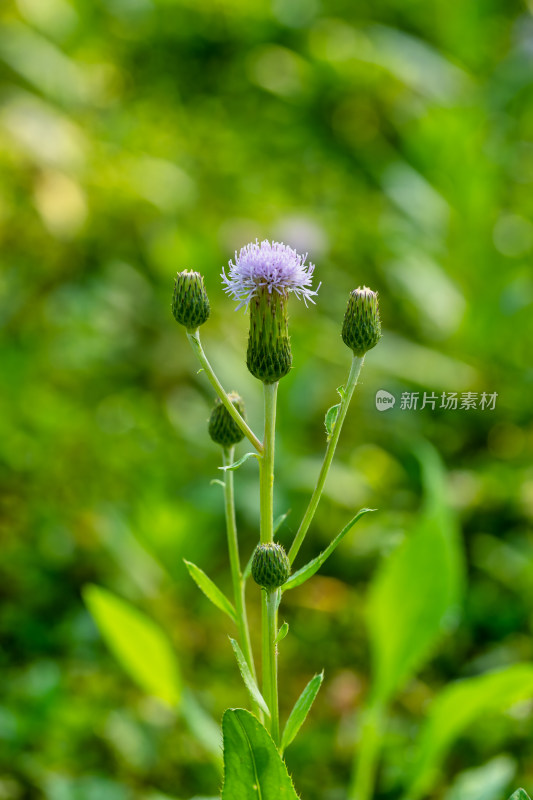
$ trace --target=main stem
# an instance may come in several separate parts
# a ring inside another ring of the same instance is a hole
[[[303,518],[288,555],[292,565],[297,555],[314,516],[321,497],[327,476],[333,459],[341,431],[352,396],[365,358],[354,356],[336,420],[331,437],[328,442],[325,455],[316,485]]]
[[[234,499],[234,484],[233,471],[224,469],[224,487],[225,509],[227,536],[229,556],[233,587],[235,605],[240,642],[245,658],[252,675],[256,678],[255,667],[247,617],[245,598],[245,585],[242,575],[240,561],[237,530],[236,525]],[[223,448],[223,465],[226,467],[232,464],[234,459],[234,447]]]
[[[273,498],[276,402],[278,382],[270,384],[264,384],[264,400],[265,426],[262,456],[260,460],[260,539],[261,543],[268,543],[273,541]],[[272,595],[262,591],[262,661],[263,693],[271,713],[270,725],[272,737],[278,745],[279,731],[278,697],[277,688],[277,655],[274,641],[276,633],[272,634],[272,626],[276,624],[277,610],[273,614],[270,599]]]
[[[261,455],[263,451],[263,446],[232,403],[215,374],[203,350],[200,339],[199,328],[194,331],[187,331],[187,337],[211,384],[228,412],[244,434],[255,448]]]
[[[277,657],[277,646],[274,642],[277,634],[278,624],[278,609],[280,598],[280,589],[270,592],[267,596],[268,632],[269,636],[269,649],[270,657],[269,661],[271,692],[270,696],[271,722],[271,736],[277,746],[279,746],[280,737],[279,724]]]

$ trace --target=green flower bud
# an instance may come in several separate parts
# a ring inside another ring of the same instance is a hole
[[[271,542],[272,543],[262,543],[257,546],[253,555],[251,571],[254,579],[257,584],[268,591],[272,591],[278,588],[287,581],[290,576],[291,570],[289,559],[284,549],[280,544]]]
[[[185,270],[176,275],[172,304],[172,312],[177,322],[183,325],[189,330],[195,330],[209,318],[210,312],[210,306],[202,276],[197,272]]]
[[[228,411],[219,398],[217,398],[209,419],[208,427],[209,435],[214,442],[224,447],[229,447],[238,443],[244,438],[244,434],[233,419]],[[232,392],[228,396],[233,405],[244,419],[244,405],[240,396],[236,393]]]
[[[345,344],[353,350],[354,356],[363,357],[365,353],[376,345],[381,337],[381,323],[379,313],[377,294],[367,287],[359,288],[351,291],[344,319],[342,331],[342,338]]]
[[[287,294],[286,290],[269,292],[265,287],[250,299],[250,326],[247,355],[247,366],[252,375],[267,384],[275,383],[290,371],[292,364],[292,356],[288,331]]]

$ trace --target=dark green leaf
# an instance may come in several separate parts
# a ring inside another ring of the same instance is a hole
[[[222,723],[224,743],[224,783],[222,793],[222,800],[299,800],[297,796],[283,760],[280,756],[272,739],[266,730],[252,714],[242,709],[228,709],[224,714]]]

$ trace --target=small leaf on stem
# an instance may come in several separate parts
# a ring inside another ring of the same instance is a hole
[[[259,689],[255,680],[252,675],[241,649],[237,641],[230,637],[230,641],[232,645],[243,681],[253,701],[270,717],[270,711]]]
[[[285,621],[280,628],[278,632],[274,641],[274,645],[279,643],[287,636],[289,629],[289,624]]]
[[[305,720],[317,695],[323,680],[324,672],[314,676],[309,682],[298,699],[288,719],[282,736],[281,747],[282,752],[294,739]]]
[[[281,588],[284,591],[294,588],[302,584],[316,573],[335,549],[344,537],[361,517],[367,513],[377,509],[363,508],[357,514],[341,531],[333,540],[327,548],[318,556],[292,575]]]
[[[199,588],[212,603],[231,618],[234,623],[237,623],[237,618],[235,608],[224,594],[206,574],[206,573],[194,564],[184,559],[184,562],[191,576]]]
[[[232,471],[237,469],[251,457],[254,457],[258,459],[261,457],[255,452],[248,452],[237,461],[231,464],[231,465],[219,467],[220,470],[225,471]]]

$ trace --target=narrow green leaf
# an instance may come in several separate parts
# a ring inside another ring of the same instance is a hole
[[[525,790],[521,788],[518,788],[512,795],[509,799],[510,800],[530,800],[529,796]]]
[[[454,625],[458,615],[462,585],[462,552],[455,520],[446,503],[444,470],[437,453],[429,445],[419,450],[419,457],[423,456],[422,465],[425,490],[425,507],[418,519],[413,530],[383,564],[371,586],[367,608],[367,616],[374,667],[373,702],[384,705],[427,660],[440,637]]]
[[[259,454],[255,452],[249,452],[244,455],[237,461],[231,464],[231,465],[219,467],[220,470],[225,471],[229,471],[227,470],[233,471],[237,469],[250,458],[253,457],[259,459]]]
[[[323,680],[324,672],[314,676],[309,682],[298,699],[291,712],[284,729],[282,737],[281,746],[282,753],[294,739],[305,720],[317,695]]]
[[[222,481],[218,479],[214,479],[210,481],[210,485],[218,485],[225,489],[225,483]]]
[[[287,636],[289,629],[289,624],[286,622],[284,622],[278,631],[274,641],[274,645],[279,643]]]
[[[270,717],[270,711],[252,675],[245,658],[236,640],[229,638],[232,645],[243,681],[250,695],[257,705]]]
[[[101,633],[109,648],[123,667],[144,691],[159,698],[169,705],[174,707],[181,699],[181,681],[176,657],[172,647],[164,632],[151,619],[124,600],[102,587],[91,584],[83,588],[83,598]]]
[[[273,535],[275,535],[278,531],[281,526],[290,513],[290,508],[287,512],[277,517],[273,525]]]
[[[329,408],[326,413],[324,422],[327,436],[328,440],[330,439],[333,433],[334,429],[338,416],[341,404],[339,403]]]
[[[428,793],[440,765],[453,741],[468,727],[475,723],[484,713],[504,710],[520,701],[532,699],[533,695],[533,664],[519,663],[509,667],[452,683],[439,693],[430,708],[428,717],[421,734],[418,758],[413,769],[412,785],[407,794],[411,798],[417,798]]]
[[[184,562],[191,576],[197,585],[207,598],[218,608],[229,616],[233,622],[237,622],[236,612],[234,607],[228,599],[216,585],[201,569],[191,562],[184,559]]]
[[[342,530],[333,540],[327,548],[318,556],[292,575],[282,587],[283,591],[294,588],[302,584],[316,573],[336,548],[344,537],[361,517],[367,513],[377,509],[363,508],[357,514]]]
[[[299,800],[285,765],[271,737],[255,716],[243,709],[229,709],[224,713],[222,725],[224,742],[224,782],[221,800],[277,800]]]

